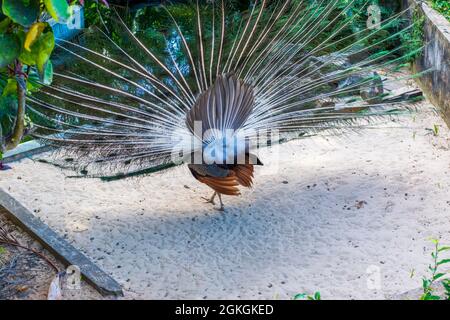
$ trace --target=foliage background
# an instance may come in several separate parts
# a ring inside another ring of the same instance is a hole
[[[446,0],[431,0],[432,7],[443,15],[450,21],[450,1]]]

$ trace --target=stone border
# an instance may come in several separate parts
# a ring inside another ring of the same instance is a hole
[[[402,4],[405,9],[410,8],[408,15],[408,19],[412,21],[413,11],[417,9],[420,15],[425,17],[424,33],[425,39],[425,46],[423,54],[416,61],[413,68],[417,73],[431,69],[435,70],[425,74],[417,79],[422,89],[432,103],[440,109],[446,122],[450,128],[450,23],[446,18],[430,7],[427,3],[417,0],[403,0]]]
[[[0,187],[0,213],[5,213],[7,217],[15,223],[36,240],[40,243],[58,259],[67,266],[72,265],[78,266],[84,279],[98,291],[103,295],[123,296],[123,292],[121,286],[112,278],[89,260],[86,256],[81,253],[65,240],[30,212],[15,199],[2,189]]]
[[[48,151],[52,150],[52,147],[43,145],[36,141],[29,141],[19,145],[18,147],[10,151],[4,152],[2,163],[9,163],[33,156],[34,155]]]

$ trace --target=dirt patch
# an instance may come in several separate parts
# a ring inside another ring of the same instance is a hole
[[[37,242],[16,226],[2,215],[0,215],[0,228],[5,231],[11,239],[17,241],[20,245],[32,249],[38,253],[35,253],[29,250],[12,245],[0,243],[0,300],[42,300],[47,299],[50,284],[57,273],[52,264],[61,272],[65,271],[65,267]],[[74,280],[74,275],[67,274],[63,276],[61,283],[62,287],[62,299],[102,299],[102,296],[80,279],[79,286],[73,285],[68,289],[68,285]],[[49,260],[48,263],[43,257]]]

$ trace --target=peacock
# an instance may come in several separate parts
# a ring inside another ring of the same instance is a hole
[[[242,10],[237,10],[226,0],[199,0],[139,9],[130,21],[126,13],[113,10],[109,24],[85,30],[82,40],[69,42],[60,39],[57,50],[70,56],[63,70],[55,71],[53,85],[43,85],[41,92],[28,96],[27,111],[34,122],[33,137],[55,147],[54,162],[60,165],[77,169],[85,177],[123,176],[186,163],[194,178],[210,187],[214,193],[207,201],[214,205],[217,196],[223,211],[222,195],[239,196],[241,187],[252,188],[256,167],[264,165],[257,152],[262,148],[294,139],[305,138],[316,132],[327,130],[338,132],[363,128],[378,119],[384,119],[410,112],[421,92],[407,92],[396,94],[387,90],[390,83],[398,79],[397,71],[421,50],[405,40],[414,26],[402,24],[403,11],[389,16],[370,17],[370,10],[378,12],[372,1],[255,0]],[[163,21],[154,22],[155,14]]]

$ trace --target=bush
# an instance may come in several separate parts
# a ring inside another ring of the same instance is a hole
[[[447,0],[431,0],[431,4],[433,8],[439,12],[450,21],[450,2]]]

